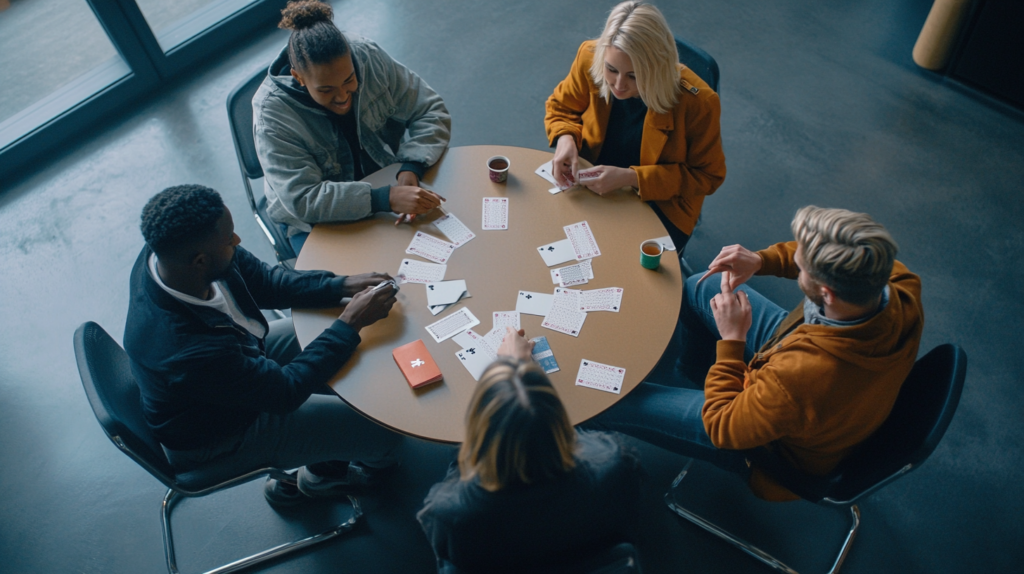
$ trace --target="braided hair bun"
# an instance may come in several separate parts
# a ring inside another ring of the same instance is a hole
[[[277,27],[296,31],[309,28],[320,22],[332,23],[333,17],[333,9],[329,4],[315,0],[290,1],[282,11],[282,19]]]

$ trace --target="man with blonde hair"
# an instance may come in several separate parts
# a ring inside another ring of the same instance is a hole
[[[884,422],[917,356],[923,324],[920,279],[894,258],[898,247],[886,229],[865,214],[810,206],[799,209],[791,225],[796,240],[753,253],[738,244],[723,248],[704,275],[687,279],[684,316],[717,337],[717,358],[706,377],[703,391],[645,383],[595,422],[689,456],[708,460],[719,466],[748,475],[743,450],[766,446],[801,470],[821,476],[834,469],[845,456]],[[754,274],[796,279],[806,299],[790,313],[743,284]],[[749,484],[757,495],[770,500],[792,500],[795,496],[753,467]],[[720,272],[721,281],[703,281]]]

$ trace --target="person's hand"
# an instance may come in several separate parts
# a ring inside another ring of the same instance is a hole
[[[589,174],[595,172],[601,174],[595,179],[582,184],[592,191],[602,196],[625,187],[639,187],[638,178],[636,172],[628,168],[621,168],[613,166],[596,166],[582,170]]]
[[[552,174],[556,181],[557,185],[563,188],[568,188],[572,186],[576,183],[576,176],[578,169],[578,152],[573,136],[566,134],[559,137],[557,141],[555,154],[552,163]]]
[[[358,331],[386,317],[396,301],[397,290],[391,286],[387,286],[374,292],[372,287],[368,287],[354,295],[349,303],[339,317],[340,320],[346,323]]]
[[[372,272],[368,273],[347,276],[343,282],[342,297],[351,297],[369,287],[374,287],[384,281],[393,279],[389,274],[385,273]]]
[[[721,292],[713,297],[710,302],[714,318],[720,334],[723,340],[734,340],[745,341],[747,333],[752,323],[752,314],[749,299],[744,291],[733,292],[729,287],[731,273],[725,270],[722,274]]]
[[[511,327],[506,326],[506,334],[502,342],[497,351],[498,356],[508,356],[518,360],[530,360],[532,357],[532,350],[535,344],[525,338],[525,330],[521,329],[517,332]]]
[[[752,277],[755,273],[761,269],[763,262],[759,255],[737,244],[724,247],[711,263],[705,275],[698,280],[698,284],[714,274],[728,271],[731,278],[727,290],[724,283],[722,291],[732,291]]]
[[[391,210],[401,215],[395,225],[406,221],[411,222],[416,215],[426,213],[438,207],[445,199],[435,192],[416,186],[395,185],[390,188],[389,202]]]
[[[401,186],[419,186],[420,183],[417,175],[411,171],[400,171],[396,177],[396,185]]]

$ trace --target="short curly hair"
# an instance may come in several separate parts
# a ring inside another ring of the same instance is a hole
[[[213,189],[201,185],[190,184],[170,187],[152,197],[142,210],[140,229],[147,244],[158,256],[170,254],[187,245],[203,239],[216,230],[217,223],[224,213],[226,208],[220,195]]]

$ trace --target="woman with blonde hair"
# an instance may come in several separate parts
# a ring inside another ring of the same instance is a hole
[[[648,202],[665,225],[681,255],[700,214],[704,199],[723,183],[726,172],[720,132],[720,102],[717,94],[691,70],[679,62],[674,38],[660,10],[649,4],[629,0],[612,9],[600,38],[582,43],[568,75],[555,89],[546,104],[545,126],[550,145],[556,148],[552,171],[560,186],[567,187],[577,182],[579,156],[595,164],[598,177],[581,183],[601,196],[622,188],[632,188],[641,199]]]
[[[638,462],[611,434],[575,431],[553,386],[530,356],[531,345],[520,332],[510,330],[498,353],[502,356],[486,370],[471,400],[467,415],[466,438],[445,480],[432,487],[417,517],[434,549],[440,572],[452,565],[465,572],[519,572],[568,564],[616,542],[634,539],[642,472]]]

